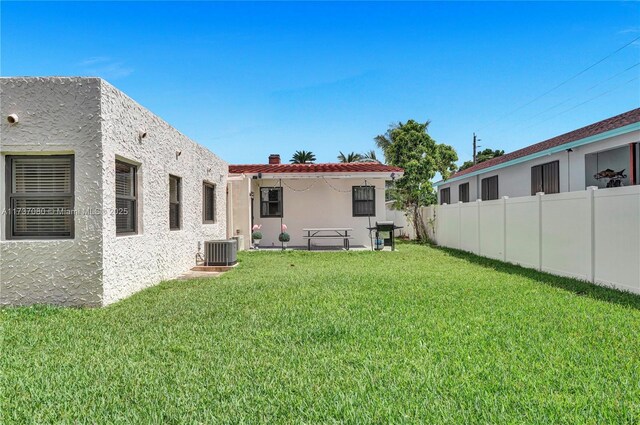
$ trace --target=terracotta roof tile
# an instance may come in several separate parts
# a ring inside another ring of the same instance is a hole
[[[258,164],[236,165],[229,165],[229,173],[234,174],[279,173],[336,173],[345,172],[349,173],[392,172],[403,172],[402,168],[390,166],[374,162],[359,162],[357,163],[330,163],[308,164]]]
[[[631,124],[640,122],[640,108],[638,108],[592,124],[521,149],[483,162],[462,171],[453,174],[450,178],[458,177],[526,156],[592,136]]]

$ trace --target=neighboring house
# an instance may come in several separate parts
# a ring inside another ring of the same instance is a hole
[[[504,196],[521,197],[543,192],[547,194],[585,190],[588,186],[596,186],[600,188],[636,185],[640,183],[640,108],[638,108],[499,157],[486,161],[454,174],[448,180],[437,182],[439,204],[499,199]]]
[[[24,305],[38,303],[72,306],[97,306],[106,305],[163,280],[171,278],[193,267],[202,241],[226,238],[226,186],[227,164],[205,148],[195,143],[106,82],[97,78],[4,78],[0,79],[0,171],[3,178],[0,187],[0,209],[5,215],[0,227],[0,305]]]
[[[385,198],[385,186],[387,182],[400,177],[404,171],[400,168],[392,167],[375,162],[310,164],[280,164],[280,155],[274,154],[269,157],[269,164],[255,165],[229,165],[229,196],[231,207],[228,224],[230,234],[244,236],[245,249],[250,246],[251,227],[255,224],[261,225],[262,236],[261,247],[281,246],[278,240],[281,223],[286,224],[291,237],[290,246],[306,246],[308,241],[303,238],[303,228],[353,228],[351,244],[355,246],[370,246],[369,225],[386,219]],[[343,244],[338,240],[312,240],[314,246]]]

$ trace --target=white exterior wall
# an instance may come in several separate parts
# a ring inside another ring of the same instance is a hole
[[[329,176],[325,179],[319,178],[283,179],[283,223],[287,225],[291,237],[290,246],[307,246],[307,240],[303,238],[303,228],[321,228],[330,227],[353,228],[351,245],[371,246],[368,229],[369,221],[373,225],[378,221],[386,221],[385,196],[385,179],[367,179],[367,184],[376,188],[375,196],[376,216],[368,217],[352,217],[352,186],[364,186],[365,178],[333,178]],[[260,247],[279,246],[278,236],[280,232],[280,218],[260,218],[260,187],[279,187],[279,180],[252,180],[252,190],[255,194],[254,205],[254,223],[262,225],[263,238]],[[342,246],[342,240],[324,240],[314,239],[311,246]]]
[[[246,178],[240,179],[237,178],[228,184],[229,189],[230,209],[231,212],[228,217],[228,234],[231,236],[242,236],[243,246],[237,248],[247,250],[251,247],[251,214],[249,201],[251,189],[251,180]]]
[[[415,230],[409,220],[405,211],[401,210],[397,210],[393,208],[393,202],[385,202],[386,210],[386,221],[393,221],[396,226],[402,227],[402,229],[398,229],[395,233],[396,237],[405,237],[413,240],[416,238],[416,234]]]
[[[5,155],[26,154],[74,154],[75,170],[75,205],[77,209],[88,208],[102,209],[102,180],[100,105],[100,80],[93,78],[1,78],[0,83],[0,166],[0,212],[7,208],[5,188]],[[55,240],[6,240],[5,215],[1,215],[0,230],[0,305],[22,305],[36,303],[81,306],[99,306],[102,301],[103,242],[102,231],[102,217],[98,214],[80,214],[75,217],[75,238]],[[19,123],[9,124],[5,118],[12,113],[18,114]]]
[[[226,238],[226,186],[227,164],[203,147],[198,145],[107,83],[97,78],[0,78],[0,172],[4,183],[5,155],[24,154],[73,154],[75,159],[74,180],[74,208],[80,212],[92,209],[93,213],[75,215],[75,239],[43,240],[7,240],[4,215],[0,224],[0,305],[53,304],[71,306],[95,306],[106,305],[165,279],[172,278],[194,266],[199,241]],[[115,161],[117,157],[138,164],[138,235],[115,236]],[[182,230],[169,231],[169,173],[182,178]],[[216,224],[202,224],[202,185],[205,180],[216,185]],[[0,210],[6,208],[5,185],[0,183]],[[13,113],[19,115],[19,123],[9,125],[5,117]],[[145,129],[149,135],[141,142],[138,138],[138,129]]]
[[[577,191],[568,193],[530,196],[429,207],[424,210],[425,216],[436,216],[436,240],[439,245],[465,250],[477,254],[559,275],[572,277],[633,292],[640,293],[640,185],[626,187]]]
[[[438,186],[438,199],[440,199],[440,189],[450,187],[450,200],[453,205],[459,201],[458,190],[459,185],[469,182],[469,199],[471,203],[481,197],[480,188],[480,183],[482,179],[498,175],[498,181],[499,197],[506,196],[512,197],[531,196],[531,167],[537,165],[559,160],[560,192],[577,191],[582,191],[586,189],[585,178],[585,155],[640,141],[640,131],[634,131],[625,134],[612,137],[585,145],[573,148],[573,152],[569,153],[563,151],[496,170],[465,178],[449,183],[444,183]]]
[[[116,158],[139,164],[138,173],[139,210],[138,215],[138,235],[116,236],[114,217],[105,215],[103,223],[104,231],[104,295],[103,304],[108,304],[161,281],[172,278],[194,266],[199,242],[226,238],[226,192],[227,164],[205,148],[195,143],[153,114],[104,81],[101,87],[102,99],[103,169],[104,205],[107,210],[115,209],[115,162]],[[182,178],[182,221],[180,230],[169,230],[169,174]],[[204,180],[216,185],[216,224],[203,224],[202,209]],[[149,135],[140,142],[137,136],[138,129],[144,129]]]

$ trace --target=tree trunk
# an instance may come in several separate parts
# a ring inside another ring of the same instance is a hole
[[[425,226],[422,217],[422,213],[421,208],[418,204],[411,205],[409,220],[414,228],[416,233],[416,239],[421,242],[425,242],[429,240],[427,230]]]

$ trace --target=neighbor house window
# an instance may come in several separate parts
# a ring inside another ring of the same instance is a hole
[[[459,185],[458,190],[459,188],[459,201],[465,203],[469,202],[469,183],[466,183]]]
[[[170,175],[169,178],[169,222],[171,230],[179,230],[181,227],[180,223],[181,219],[181,181],[182,179],[176,176]]]
[[[551,162],[531,167],[531,195],[535,195],[536,193],[543,192],[546,194],[560,193],[559,172],[559,161]]]
[[[7,205],[9,209],[7,215],[7,238],[12,239],[26,238],[33,239],[61,239],[74,238],[74,217],[73,213],[74,201],[74,155],[51,155],[49,156],[6,156],[6,183]]]
[[[215,185],[205,182],[203,184],[203,223],[215,223],[216,215],[215,188],[216,189]]]
[[[450,204],[450,188],[445,188],[440,190],[440,204]]]
[[[354,217],[363,216],[375,216],[375,186],[352,186],[352,214]]]
[[[483,201],[488,200],[494,200],[498,199],[499,195],[498,188],[498,176],[494,176],[488,178],[482,179],[481,184],[481,198]]]
[[[115,214],[116,220],[116,234],[133,234],[137,233],[137,166],[128,163],[116,160],[115,165],[116,208]]]
[[[262,218],[275,217],[283,217],[283,193],[281,187],[264,187],[260,189],[260,215]]]

